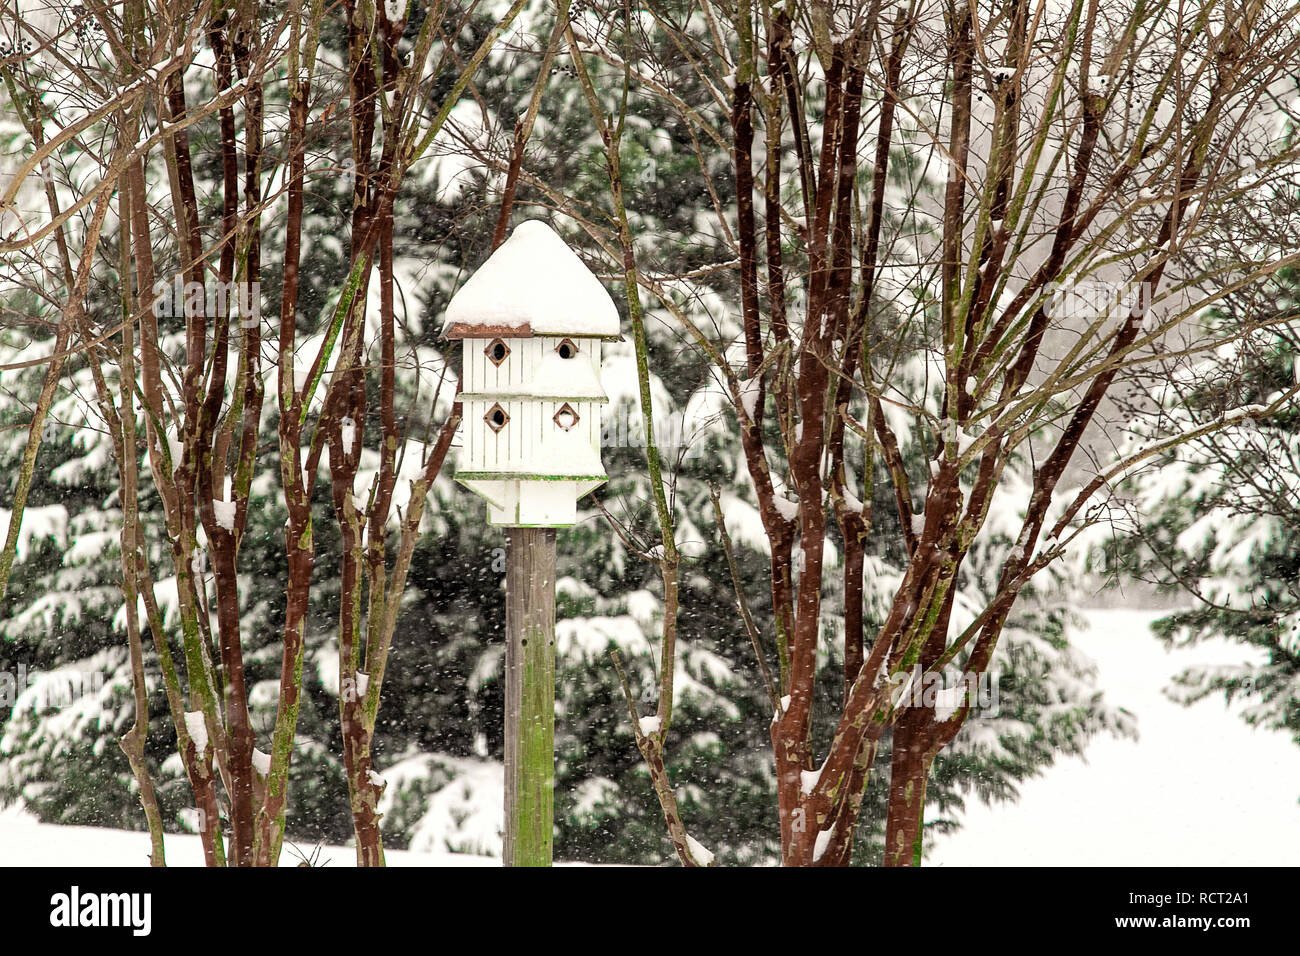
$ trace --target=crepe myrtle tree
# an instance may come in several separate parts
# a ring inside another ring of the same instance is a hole
[[[1101,513],[1112,482],[1165,450],[1224,426],[1223,418],[1195,424],[1094,468],[1094,447],[1112,386],[1175,349],[1202,355],[1250,330],[1179,338],[1192,317],[1230,291],[1259,283],[1296,261],[1296,251],[1243,244],[1209,263],[1187,251],[1213,246],[1215,214],[1294,170],[1295,142],[1281,133],[1300,41],[1295,4],[1051,3],[838,2],[614,3],[598,17],[574,17],[566,30],[571,72],[600,135],[609,194],[596,199],[526,175],[527,185],[581,224],[622,273],[642,382],[642,415],[652,436],[644,301],[668,316],[680,341],[704,355],[729,396],[770,549],[771,621],[754,622],[759,661],[771,665],[771,734],[784,864],[841,866],[849,860],[873,760],[888,733],[891,745],[885,864],[920,863],[927,779],[935,756],[955,739],[971,714],[971,697],[953,710],[908,705],[908,681],[955,666],[969,683],[985,678],[1016,600]],[[640,100],[654,99],[695,147],[715,226],[732,255],[716,263],[691,263],[640,241],[623,179],[620,139]],[[658,709],[649,721],[628,710],[673,842],[683,865],[709,865],[711,854],[690,837],[662,758],[671,723],[680,552],[658,449],[648,441],[647,458],[661,542],[646,553],[660,564],[664,601]],[[1000,485],[1021,460],[1032,467],[1014,537],[984,605],[962,629],[951,625],[957,588]],[[882,623],[869,627],[862,596],[876,480],[890,486],[907,563]],[[812,738],[818,647],[829,638],[842,642],[843,689],[828,740]],[[844,631],[826,634],[823,555],[830,539],[843,548]],[[1294,398],[1292,387],[1232,417],[1266,418]],[[903,436],[929,447],[926,469],[909,468],[899,450]],[[735,337],[708,311],[721,295],[739,315]],[[901,357],[923,355],[929,372],[919,380],[895,374]],[[711,146],[730,155],[729,175],[708,160]],[[1286,321],[1272,312],[1250,327]]]
[[[473,74],[525,4],[512,0],[485,22],[468,5],[298,1],[268,11],[253,2],[203,2],[186,16],[130,0],[77,7],[64,17],[26,19],[5,5],[6,29],[32,42],[9,49],[0,65],[9,103],[26,126],[31,145],[0,193],[5,218],[0,253],[21,270],[56,331],[42,389],[35,405],[0,566],[0,595],[9,574],[48,410],[68,355],[86,361],[95,380],[92,402],[115,451],[122,516],[120,569],[136,708],[135,725],[120,741],[139,787],[157,866],[164,863],[163,823],[144,747],[148,718],[147,652],[155,655],[209,865],[274,865],[280,856],[303,682],[303,648],[316,557],[312,501],[319,474],[326,474],[339,535],[339,706],[344,758],[359,865],[384,862],[377,810],[383,783],[370,764],[384,671],[428,492],[445,460],[460,416],[440,358],[404,341],[395,301],[392,207],[410,168],[427,153]],[[268,739],[259,742],[248,708],[240,555],[258,463],[275,460],[285,514],[278,705]],[[342,153],[353,199],[339,230],[347,234],[349,272],[319,326],[307,322],[302,307],[311,236],[304,236],[306,195],[315,183],[336,181],[341,169],[314,157]],[[120,307],[106,323],[91,322],[84,307],[91,273],[115,278]],[[174,574],[179,628],[167,626],[156,585]],[[268,262],[278,270],[278,298],[264,324],[260,286]],[[150,560],[145,530],[166,537],[170,575]],[[319,55],[325,32],[342,36],[344,63]],[[398,362],[415,367],[415,388],[397,388]],[[276,448],[258,442],[266,421],[275,423]]]

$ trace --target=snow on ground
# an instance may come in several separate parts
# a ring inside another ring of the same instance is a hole
[[[1078,646],[1098,663],[1100,683],[1111,702],[1135,712],[1141,737],[1138,741],[1096,738],[1083,759],[1068,758],[1022,786],[1020,801],[989,808],[971,800],[960,831],[940,839],[926,861],[928,865],[1290,865],[1300,858],[1300,751],[1284,733],[1250,728],[1213,697],[1187,709],[1162,696],[1174,673],[1192,663],[1238,663],[1247,650],[1224,641],[1169,653],[1147,631],[1158,612],[1102,610],[1087,612],[1092,628],[1077,637]],[[40,824],[19,809],[0,810],[0,865],[147,866],[149,846],[145,833]],[[497,859],[453,853],[388,851],[391,866],[496,866]],[[168,835],[166,845],[169,865],[202,865],[202,855],[197,836]],[[355,851],[342,847],[322,847],[316,865],[352,866]],[[281,865],[298,866],[301,857],[286,844]],[[297,849],[309,858],[316,848],[301,844]]]
[[[1161,693],[1175,673],[1191,664],[1238,663],[1251,651],[1225,641],[1167,652],[1147,628],[1162,613],[1124,610],[1087,611],[1092,628],[1077,637],[1077,646],[1097,662],[1100,684],[1110,702],[1137,714],[1139,741],[1098,737],[1088,746],[1085,759],[1068,758],[1022,786],[1019,802],[990,807],[969,800],[960,831],[937,840],[927,865],[1293,865],[1300,857],[1300,751],[1285,733],[1251,728],[1226,709],[1221,695],[1184,708]]]
[[[102,828],[42,824],[26,813],[11,808],[0,812],[0,866],[57,866],[80,867],[149,866],[149,839],[146,833]],[[394,867],[447,866],[498,866],[500,861],[492,858],[450,853],[418,853],[390,850],[385,853],[388,865]],[[196,835],[167,834],[165,841],[166,862],[171,866],[201,866],[204,859],[199,839]],[[348,867],[355,865],[355,849],[324,845],[313,861],[315,866]],[[316,853],[315,845],[286,841],[280,866],[297,867],[305,856],[310,861]]]

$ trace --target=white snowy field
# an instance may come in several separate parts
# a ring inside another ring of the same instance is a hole
[[[1078,645],[1098,663],[1100,685],[1113,705],[1126,707],[1137,716],[1139,741],[1097,737],[1088,749],[1086,759],[1068,758],[1022,786],[1020,801],[990,808],[971,801],[960,832],[940,840],[928,858],[927,865],[1291,865],[1300,859],[1300,751],[1284,733],[1249,728],[1216,697],[1187,708],[1168,700],[1162,692],[1175,672],[1192,663],[1238,663],[1248,651],[1224,641],[1169,653],[1148,632],[1155,612],[1104,610],[1087,612],[1092,628],[1077,638]],[[144,833],[40,824],[19,810],[0,811],[0,865],[146,866],[149,841]],[[498,860],[465,854],[391,852],[387,859],[392,866],[494,866]],[[203,862],[197,836],[167,836],[168,864],[198,866]],[[323,846],[315,865],[350,866],[355,860],[351,848]],[[297,866],[300,856],[286,848],[282,865]],[[302,845],[299,851],[310,856],[315,848]]]
[[[1251,728],[1226,708],[1220,695],[1185,708],[1162,694],[1173,675],[1189,665],[1239,663],[1251,650],[1223,641],[1168,652],[1150,633],[1147,625],[1161,613],[1123,610],[1088,611],[1091,627],[1075,644],[1097,662],[1100,684],[1110,704],[1130,709],[1137,717],[1139,741],[1095,738],[1083,759],[1067,758],[1022,786],[1017,803],[990,807],[970,801],[960,831],[939,840],[927,860],[927,865],[1295,865],[1300,856],[1300,750],[1285,733]]]
[[[10,809],[0,812],[0,866],[110,867],[119,866],[148,866],[150,848],[147,833],[101,828],[42,824],[23,812]],[[355,849],[335,846],[317,847],[307,844],[295,844],[289,841],[282,855],[281,866],[298,867],[306,856],[315,866],[345,867],[355,865]],[[449,853],[414,853],[388,850],[386,857],[389,866],[400,867],[436,866],[496,866],[500,861],[491,858]],[[199,838],[194,835],[168,834],[164,840],[168,866],[203,866],[203,853]]]

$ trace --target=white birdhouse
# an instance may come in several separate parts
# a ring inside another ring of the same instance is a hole
[[[498,248],[451,300],[443,320],[446,337],[463,342],[461,447],[455,479],[487,502],[489,524],[519,527],[566,527],[576,522],[577,501],[607,480],[601,459],[601,410],[608,400],[600,384],[601,341],[619,339],[619,316],[611,298],[599,281],[547,224],[527,220]]]

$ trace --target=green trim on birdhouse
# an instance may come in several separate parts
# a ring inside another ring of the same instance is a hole
[[[577,522],[530,523],[523,523],[516,520],[508,522],[493,522],[489,517],[489,523],[496,527],[506,527],[525,528],[544,529],[553,528],[557,529],[574,527]],[[519,510],[516,509],[516,516]]]
[[[534,332],[527,327],[513,327],[501,325],[481,325],[456,324],[441,331],[441,337],[447,340],[454,341],[490,340],[499,337],[505,339],[561,339],[567,337],[576,340],[620,342],[627,340],[622,334],[614,334],[604,335],[562,331],[550,332]]]
[[[463,483],[470,481],[507,481],[520,480],[553,482],[570,481],[597,481],[604,483],[608,481],[608,474],[592,474],[564,475],[542,474],[523,472],[502,472],[469,471],[458,472],[453,476],[456,481]]]
[[[596,404],[608,404],[610,400],[608,397],[575,396],[570,394],[539,395],[525,392],[505,391],[497,392],[463,392],[457,399],[462,402],[473,401],[488,401],[499,402],[503,400],[516,401],[590,402]]]

